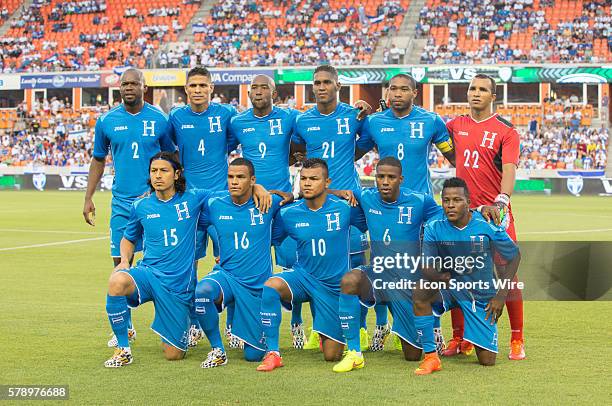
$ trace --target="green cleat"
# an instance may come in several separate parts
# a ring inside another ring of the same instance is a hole
[[[354,369],[362,369],[365,365],[365,361],[363,355],[359,354],[355,351],[346,351],[343,359],[333,367],[333,372],[348,372]]]
[[[320,338],[319,333],[310,328],[310,334],[307,341],[306,342],[303,347],[303,349],[308,350],[315,350],[320,348]]]

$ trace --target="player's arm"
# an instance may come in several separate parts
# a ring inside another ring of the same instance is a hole
[[[434,134],[433,141],[437,148],[450,163],[455,168],[455,152],[453,143],[448,129],[446,125],[440,116],[436,115],[434,122]]]
[[[226,140],[227,142],[227,153],[229,154],[237,148],[240,142],[236,136],[236,133],[234,129],[232,124],[234,120],[238,113],[235,107],[228,105],[228,109],[230,116],[227,122]]]
[[[174,153],[176,161],[179,161],[178,141],[177,140],[174,114],[171,112],[166,126],[166,130],[162,134],[159,141],[160,145],[160,150]]]
[[[370,119],[369,117],[364,120],[359,133],[359,137],[356,142],[354,160],[357,161],[358,160],[375,147],[375,143],[371,134],[370,127]]]
[[[110,142],[102,130],[102,120],[98,119],[95,127],[94,146],[93,155],[90,163],[87,187],[83,209],[83,215],[86,223],[92,226],[95,226],[95,205],[93,201],[93,196],[104,172],[105,164],[105,159],[110,147]]]
[[[131,241],[123,237],[120,243],[120,250],[121,260],[119,264],[115,267],[114,271],[125,270],[130,269],[130,262],[131,258],[133,258],[135,250],[135,244]]]
[[[288,235],[284,224],[283,218],[280,209],[275,215],[273,219],[272,233],[271,240],[273,246],[277,246],[281,244]]]
[[[254,184],[252,191],[252,194],[255,205],[262,213],[267,213],[272,203],[272,197],[270,193],[262,186],[258,184]]]
[[[521,257],[520,251],[514,242],[510,238],[504,229],[500,228],[494,235],[493,248],[494,258],[502,258],[508,262],[503,265],[496,267],[497,271],[497,278],[500,282],[505,281],[505,285],[499,284],[504,287],[499,289],[496,295],[490,300],[485,309],[486,313],[485,320],[490,319],[490,324],[495,324],[503,312],[503,308],[510,288],[509,282],[512,281],[517,272]]]
[[[135,250],[135,241],[142,237],[144,231],[137,214],[135,203],[131,207],[129,220],[124,231],[123,237],[120,243],[120,251],[121,259],[120,263],[116,266],[115,271],[129,269],[130,267],[130,263],[133,258]]]
[[[292,203],[294,201],[294,197],[292,193],[286,192],[279,190],[271,190],[268,192],[272,195],[274,195],[278,196],[282,199],[279,203],[279,206],[284,206],[284,205]]]
[[[327,191],[328,193],[345,200],[348,202],[351,207],[354,207],[358,205],[358,201],[356,197],[354,192],[350,190],[342,190],[328,189]]]
[[[514,188],[516,177],[516,169],[518,164],[520,152],[520,138],[518,132],[513,128],[505,134],[502,140],[502,178],[500,188],[500,193],[495,200],[495,205],[498,206],[503,215],[507,210],[510,204],[510,198]]]
[[[363,210],[361,206],[351,207],[350,216],[350,225],[357,227],[364,234],[368,229],[366,218]]]
[[[372,111],[372,106],[364,100],[358,100],[353,106],[359,110],[359,115],[358,113],[357,117],[358,120],[362,120],[368,116]]]

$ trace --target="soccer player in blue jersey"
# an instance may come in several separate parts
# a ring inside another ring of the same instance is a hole
[[[351,215],[351,208],[347,202],[327,193],[330,182],[326,161],[319,159],[307,159],[303,165],[300,180],[301,192],[305,198],[281,209],[280,216],[275,223],[275,238],[281,239],[288,234],[298,243],[298,259],[292,270],[273,275],[264,285],[261,306],[261,324],[263,329],[267,354],[257,371],[270,371],[283,365],[279,347],[279,328],[281,320],[281,304],[290,309],[293,303],[309,301],[313,310],[313,326],[322,338],[322,347],[325,360],[332,361],[340,359],[344,346],[344,340],[338,317],[338,305],[341,277],[350,270],[349,247],[349,230],[352,222],[363,230],[366,224],[358,224],[355,217]]]
[[[120,80],[120,92],[123,103],[102,115],[96,122],[93,157],[90,164],[88,182],[83,210],[85,221],[93,227],[95,223],[95,208],[93,196],[104,172],[106,155],[112,154],[115,175],[112,190],[110,229],[110,249],[115,267],[120,263],[120,244],[124,230],[129,218],[132,203],[148,190],[147,181],[149,177],[149,159],[161,150],[173,152],[176,148],[168,136],[168,118],[162,111],[144,101],[143,96],[147,89],[142,71],[131,68],[123,73]],[[129,325],[130,339],[135,339],[136,333],[132,326],[130,312],[125,316]],[[117,340],[114,336],[108,343],[109,348],[117,345]],[[142,250],[142,242],[138,240],[134,251]]]
[[[362,152],[368,151],[376,145],[380,158],[391,156],[395,157],[401,161],[405,176],[402,186],[417,192],[432,194],[429,172],[428,157],[433,143],[454,166],[454,152],[451,139],[449,135],[444,122],[438,114],[428,111],[413,104],[417,94],[416,81],[410,75],[401,73],[390,79],[388,89],[388,96],[390,103],[390,108],[368,116],[364,122],[357,145],[358,150]]]
[[[270,210],[266,213],[259,211],[255,206],[252,196],[252,190],[256,181],[256,173],[252,163],[244,158],[238,158],[230,163],[228,174],[229,192],[222,192],[210,198],[201,216],[199,227],[214,226],[218,232],[220,248],[220,263],[219,268],[205,276],[198,284],[196,290],[196,313],[212,348],[201,366],[203,368],[213,368],[227,364],[227,357],[219,329],[219,318],[218,313],[230,304],[234,305],[232,334],[241,339],[244,344],[244,358],[248,361],[261,361],[265,353],[265,348],[262,342],[262,333],[259,313],[262,291],[264,284],[272,274],[273,269],[270,249],[272,238],[272,222],[279,211],[282,199],[278,196],[274,196]],[[292,194],[286,194],[292,201]]]
[[[118,340],[117,347],[112,357],[105,362],[106,367],[115,368],[130,364],[133,360],[128,338],[128,306],[135,307],[150,301],[154,301],[155,317],[151,328],[162,338],[165,358],[169,360],[182,359],[187,348],[190,317],[190,309],[193,305],[193,295],[196,284],[193,271],[196,226],[202,206],[212,192],[205,190],[187,190],[180,164],[171,153],[161,152],[150,160],[150,182],[151,194],[135,201],[131,207],[130,216],[120,243],[120,261],[109,281],[106,309],[111,326]],[[146,235],[144,259],[131,269],[130,264],[136,248],[136,244]]]
[[[439,312],[460,306],[465,318],[465,332],[464,339],[474,344],[479,363],[486,366],[494,365],[498,351],[497,322],[503,311],[504,304],[520,262],[520,251],[504,228],[487,222],[479,212],[469,210],[470,200],[466,182],[459,178],[452,178],[445,181],[442,192],[442,204],[445,216],[427,223],[424,230],[423,245],[423,281],[442,283],[439,290],[432,286],[418,286],[413,293],[416,330],[426,356],[415,372],[418,376],[441,370],[441,362],[436,352],[433,334],[433,309]],[[505,263],[497,268],[497,276],[494,268],[494,263]]]
[[[322,65],[315,68],[313,80],[313,90],[316,102],[316,106],[299,115],[296,121],[296,131],[293,142],[304,145],[306,150],[306,158],[319,158],[325,160],[329,168],[329,176],[332,182],[330,188],[337,190],[355,191],[360,188],[359,178],[354,163],[355,157],[363,155],[363,151],[356,151],[356,137],[360,134],[364,116],[372,109],[367,103],[359,104],[354,107],[338,101],[338,96],[341,86],[336,68],[329,65]],[[351,252],[359,252],[361,248],[361,237],[352,236]],[[318,340],[316,335],[311,335],[307,344],[308,348],[318,347]],[[383,309],[377,315],[377,319],[381,318],[381,323],[387,325],[387,309]],[[367,347],[368,335],[363,329],[362,340]],[[355,228],[351,233],[356,233]]]
[[[210,102],[210,96],[214,89],[210,72],[204,67],[197,66],[191,69],[187,74],[185,89],[189,103],[184,106],[173,109],[169,114],[170,132],[171,139],[178,145],[180,160],[184,168],[188,188],[199,188],[217,191],[227,190],[227,181],[228,155],[236,146],[235,142],[231,139],[229,129],[230,119],[237,114],[236,109],[230,105]],[[206,256],[208,233],[213,241],[213,252],[216,258],[219,254],[215,229],[197,231],[196,261]],[[197,324],[197,319],[193,313],[193,323],[190,329],[190,347],[196,346],[203,333]]]

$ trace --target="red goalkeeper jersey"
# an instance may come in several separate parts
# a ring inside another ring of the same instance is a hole
[[[456,158],[456,176],[465,180],[470,192],[471,206],[476,207],[483,205],[492,205],[496,197],[501,192],[502,164],[512,163],[518,166],[520,150],[520,139],[518,133],[512,124],[495,113],[487,119],[479,122],[474,120],[470,115],[464,115],[454,118],[446,124],[453,141]]]

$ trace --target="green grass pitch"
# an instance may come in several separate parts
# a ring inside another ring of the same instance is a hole
[[[443,360],[443,371],[427,377],[416,377],[411,373],[417,365],[402,360],[400,352],[392,350],[366,355],[366,368],[346,374],[334,374],[319,352],[290,350],[288,312],[284,318],[280,338],[286,367],[268,374],[255,372],[256,365],[242,361],[240,352],[230,349],[228,366],[212,370],[201,370],[199,365],[209,348],[205,340],[181,362],[163,361],[158,337],[149,328],[154,308],[150,303],[132,313],[139,336],[133,348],[135,363],[119,370],[106,370],[102,365],[112,351],[105,346],[110,330],[105,312],[105,292],[112,267],[108,252],[109,193],[97,193],[97,227],[91,228],[83,222],[81,214],[83,194],[63,192],[0,192],[0,338],[0,384],[68,384],[71,401],[80,404],[132,403],[143,404],[294,404],[385,404],[430,403],[515,404],[596,404],[609,402],[612,392],[610,384],[612,352],[610,322],[612,302],[529,302],[525,304],[527,360],[518,363],[506,360],[509,328],[505,314],[500,321],[500,353],[496,367],[486,368],[477,365],[474,357]],[[516,196],[513,200],[520,240],[612,240],[612,201],[606,198],[580,197]],[[443,325],[446,336],[450,337],[449,316],[444,316]],[[211,268],[208,258],[200,267],[200,276]],[[306,325],[311,325],[306,305],[304,313]],[[370,312],[369,325],[373,325],[374,314]]]

